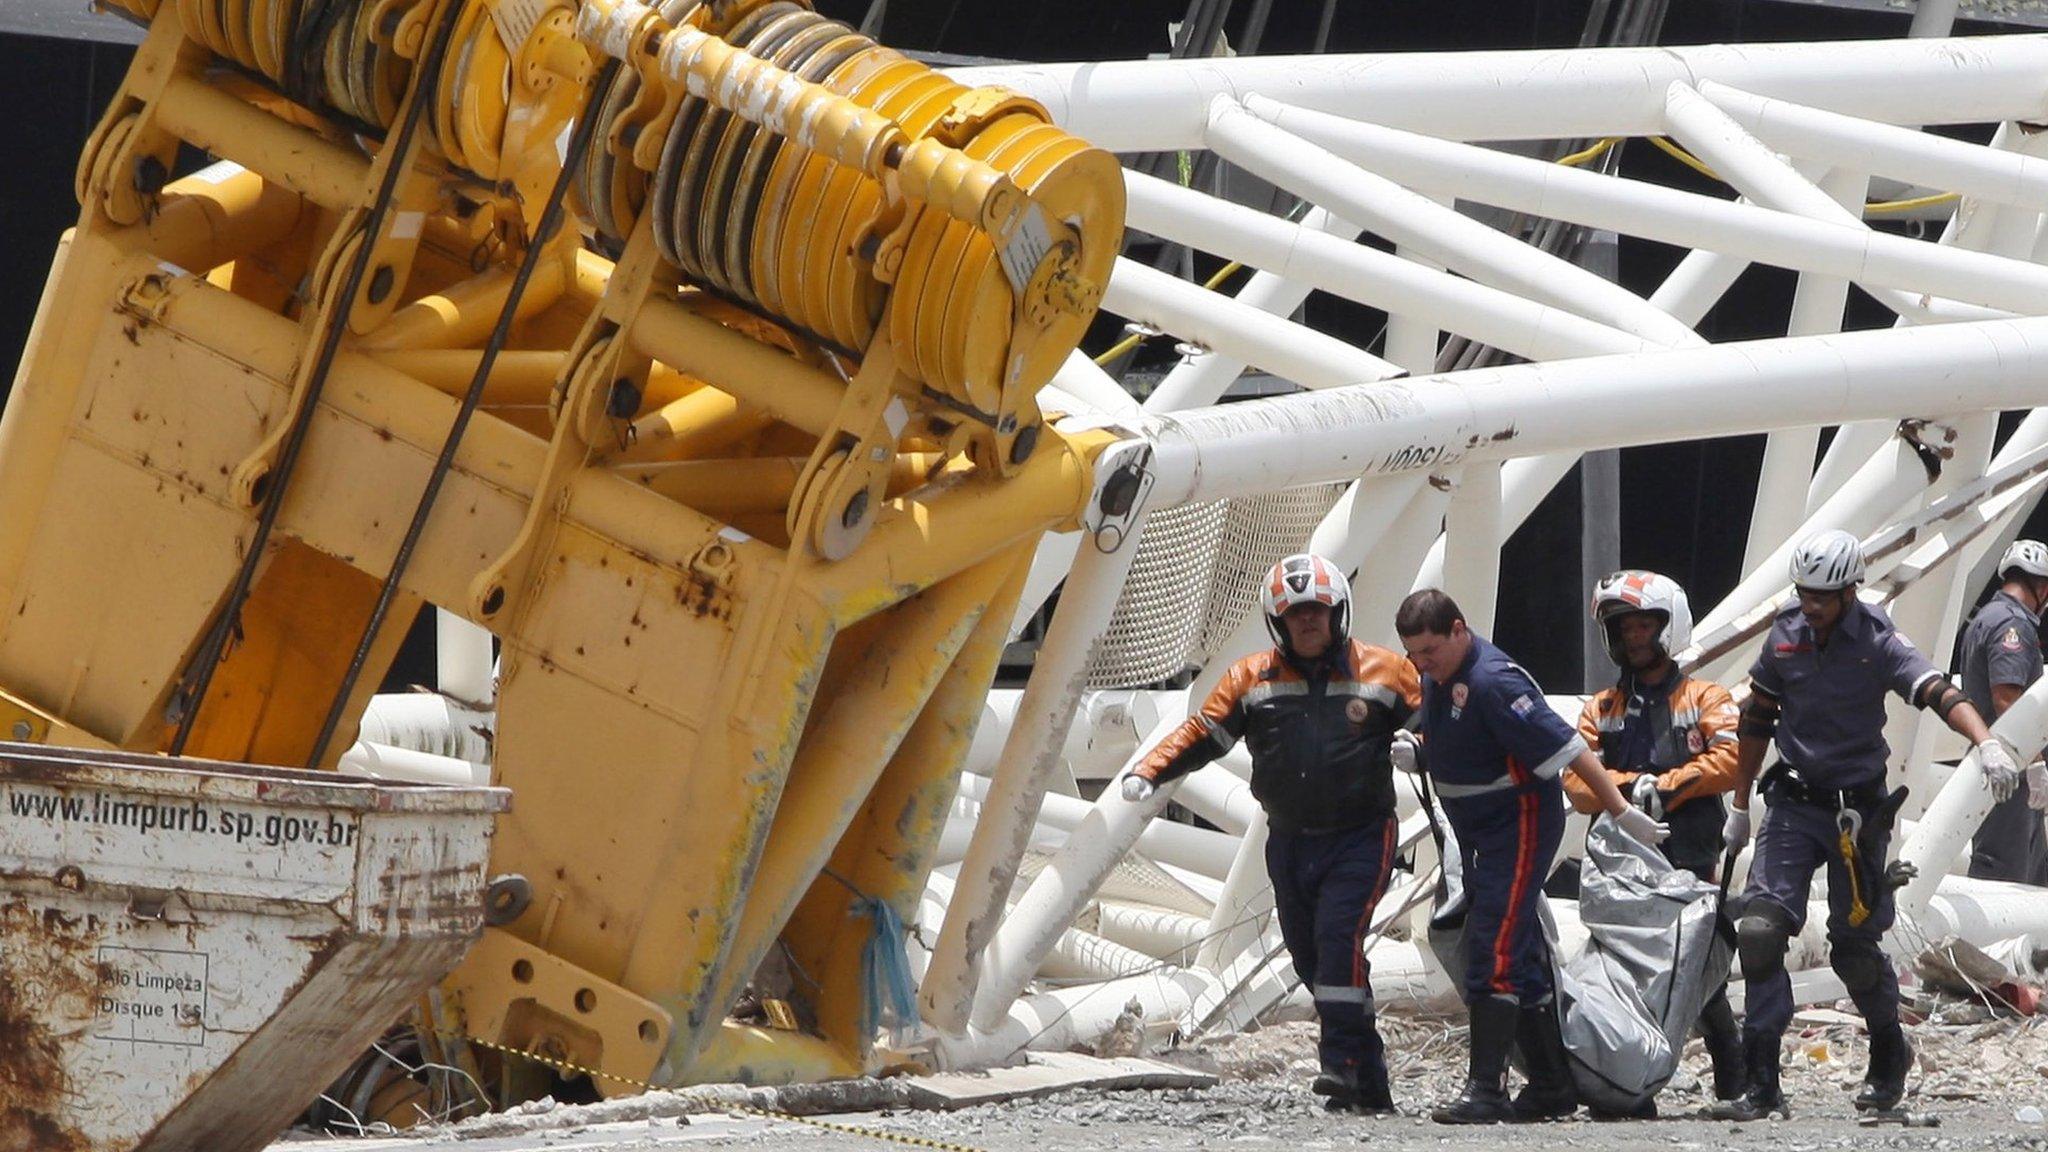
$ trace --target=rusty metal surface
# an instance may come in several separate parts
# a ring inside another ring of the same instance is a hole
[[[235,1152],[262,1147],[426,988],[457,963],[480,930],[491,821],[506,799],[499,790],[334,786],[294,774],[112,754],[50,754],[7,746],[0,758],[0,994],[0,1148],[92,1152]]]

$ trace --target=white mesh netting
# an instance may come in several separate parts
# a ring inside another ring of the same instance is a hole
[[[1260,580],[1277,560],[1301,549],[1346,486],[1333,483],[1232,500],[1167,509],[1148,518],[1133,564],[1109,625],[1091,657],[1087,681],[1091,689],[1132,687],[1164,681],[1191,665],[1204,663],[1254,608]]]

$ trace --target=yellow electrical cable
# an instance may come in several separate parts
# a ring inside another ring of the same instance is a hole
[[[1726,183],[1715,171],[1679,145],[1662,136],[1653,136],[1648,138],[1652,144],[1675,159],[1710,179]]]
[[[1576,167],[1590,162],[1599,158],[1621,141],[1622,137],[1607,137],[1582,150],[1557,159],[1555,163],[1562,165]]]
[[[1094,362],[1098,365],[1105,365],[1129,351],[1147,337],[1143,333],[1133,333],[1096,357]],[[1204,283],[1203,288],[1213,291],[1225,280],[1244,267],[1240,262],[1232,261],[1224,266]]]
[[[1878,214],[1908,211],[1919,208],[1957,201],[1962,197],[1958,192],[1946,192],[1898,200],[1866,202],[1863,206],[1864,214]]]

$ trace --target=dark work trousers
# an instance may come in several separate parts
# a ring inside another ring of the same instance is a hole
[[[1551,961],[1538,916],[1543,883],[1561,843],[1565,820],[1562,788],[1552,780],[1528,788],[1444,801],[1444,809],[1451,822],[1462,860],[1462,882],[1469,898],[1464,937],[1466,967],[1463,990],[1467,1002],[1491,996],[1515,999],[1526,1005],[1542,1004],[1552,991]]]
[[[1758,902],[1774,905],[1790,935],[1796,936],[1806,924],[1811,877],[1823,864],[1827,870],[1829,916],[1827,926],[1832,966],[1842,978],[1872,1034],[1897,1022],[1899,996],[1897,978],[1879,944],[1894,919],[1893,893],[1884,876],[1890,830],[1876,826],[1875,804],[1859,808],[1866,821],[1856,844],[1859,880],[1869,915],[1860,925],[1850,925],[1851,885],[1841,850],[1836,810],[1773,796],[1756,840],[1742,916],[1758,915]],[[1790,976],[1781,963],[1763,979],[1746,979],[1745,1037],[1782,1036],[1795,1010]]]
[[[1374,1024],[1369,965],[1362,950],[1375,907],[1385,890],[1395,857],[1396,823],[1389,817],[1359,828],[1327,833],[1271,832],[1266,847],[1266,861],[1282,936],[1299,978],[1311,991],[1320,1022],[1319,1054],[1324,1069],[1353,1071],[1384,1066],[1384,1049]]]
[[[2007,800],[1996,804],[1983,821],[1974,838],[1968,873],[1969,877],[2019,882],[2039,886],[2048,886],[2048,834],[2044,834],[2042,813],[2029,807],[2029,786],[2023,777],[2017,792]]]

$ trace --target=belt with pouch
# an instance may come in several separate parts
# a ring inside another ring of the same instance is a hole
[[[1801,777],[1795,769],[1781,761],[1765,772],[1759,786],[1761,793],[1775,801],[1781,799],[1838,812],[1844,810],[1879,806],[1888,799],[1888,791],[1881,780],[1850,788],[1832,789],[1814,786]]]

